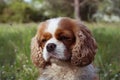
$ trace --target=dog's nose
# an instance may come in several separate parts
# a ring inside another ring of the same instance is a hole
[[[55,50],[56,46],[57,45],[53,43],[49,43],[46,47],[48,52],[51,52]]]

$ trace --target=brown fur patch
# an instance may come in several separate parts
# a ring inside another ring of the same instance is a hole
[[[39,40],[40,42],[40,46],[43,48],[47,40],[48,40],[53,36],[48,32],[44,32],[43,35],[42,34]]]
[[[43,36],[43,33],[47,27],[47,22],[41,22],[39,26],[38,27],[37,35],[39,38],[42,34]]]
[[[73,46],[75,42],[75,36],[73,31],[74,27],[74,25],[71,20],[72,19],[66,18],[64,18],[60,21],[58,29],[56,31],[55,35],[57,39],[58,39],[63,36],[63,37],[67,37],[69,39],[62,41],[65,45],[66,45],[67,49],[71,49],[72,48],[72,44]]]
[[[42,56],[43,49],[41,49],[45,46],[43,45],[45,44],[41,43],[42,35],[43,35],[48,38],[51,37],[50,36],[50,34],[49,33],[45,33],[44,35],[44,32],[47,26],[47,23],[46,22],[42,22],[38,28],[38,30],[36,36],[32,39],[31,44],[31,57],[32,61],[37,67],[41,68],[45,68],[45,66],[50,64],[51,63],[47,62],[43,59],[43,54]],[[48,37],[48,36],[49,36],[49,37]]]
[[[81,67],[89,65],[94,59],[95,53],[96,55],[96,50],[97,48],[96,43],[92,35],[90,30],[85,26],[81,23],[76,21],[75,23],[76,25],[76,30],[74,31],[76,36],[76,42],[73,48],[72,52],[71,63],[77,66],[81,66]]]
[[[56,39],[64,43],[65,46],[69,49],[71,46],[71,44],[72,46],[75,40],[75,38],[72,32],[73,31],[65,30],[64,28],[62,29],[57,29],[55,35]]]
[[[47,40],[49,40],[52,36],[49,32],[45,32],[45,31],[47,28],[47,22],[42,22],[39,27],[38,30],[37,34],[39,46],[43,49],[44,46]]]

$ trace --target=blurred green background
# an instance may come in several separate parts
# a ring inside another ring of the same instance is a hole
[[[78,17],[84,24],[88,26],[88,27],[92,32],[97,42],[98,46],[98,50],[95,59],[94,64],[96,65],[98,73],[100,77],[100,80],[120,80],[120,28],[120,0],[77,0],[78,2],[78,11],[75,10],[76,5],[74,4],[76,0],[24,0],[0,0],[0,80],[36,80],[39,74],[38,70],[37,69],[32,63],[30,59],[30,44],[31,38],[35,35],[37,27],[37,26],[40,22],[50,18],[56,17],[63,16],[74,18]],[[77,11],[79,15],[76,15]]]

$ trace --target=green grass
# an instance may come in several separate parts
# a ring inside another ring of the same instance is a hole
[[[30,60],[30,41],[33,36],[34,36],[36,29],[35,30],[36,25],[34,24],[33,23],[31,27],[31,24],[25,24],[27,25],[19,24],[15,24],[11,25],[7,24],[1,24],[0,27],[0,78],[1,78],[0,80],[35,80],[33,79],[37,78],[37,71],[36,69],[32,64]]]
[[[118,23],[104,23],[100,24],[100,23],[98,24],[88,24],[88,26],[92,26],[92,31],[96,40],[98,44],[98,51],[96,55],[95,62],[95,63],[99,69],[100,80],[120,80],[120,45],[119,47],[120,43],[120,24]]]
[[[11,25],[7,24],[0,24],[0,80],[36,80],[36,79],[38,75],[39,74],[37,69],[32,63],[30,59],[30,43],[31,39],[35,34],[37,26],[37,24],[31,23],[29,24],[15,24]],[[94,37],[95,37],[98,44],[98,51],[96,55],[95,61],[94,61],[96,66],[98,67],[98,71],[100,76],[100,80],[120,80],[120,23],[84,23],[92,30]]]

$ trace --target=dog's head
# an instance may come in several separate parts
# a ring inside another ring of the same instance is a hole
[[[35,65],[39,67],[45,67],[50,60],[50,59],[54,58],[58,60],[64,61],[68,61],[72,64],[76,66],[85,66],[91,63],[94,59],[94,57],[96,53],[97,45],[96,47],[96,42],[91,33],[90,30],[88,30],[86,26],[85,26],[79,22],[73,19],[68,18],[64,17],[59,17],[61,18],[56,18],[50,19],[44,22],[41,22],[38,28],[38,30],[35,36],[32,40],[31,47],[31,54],[32,60]]]

